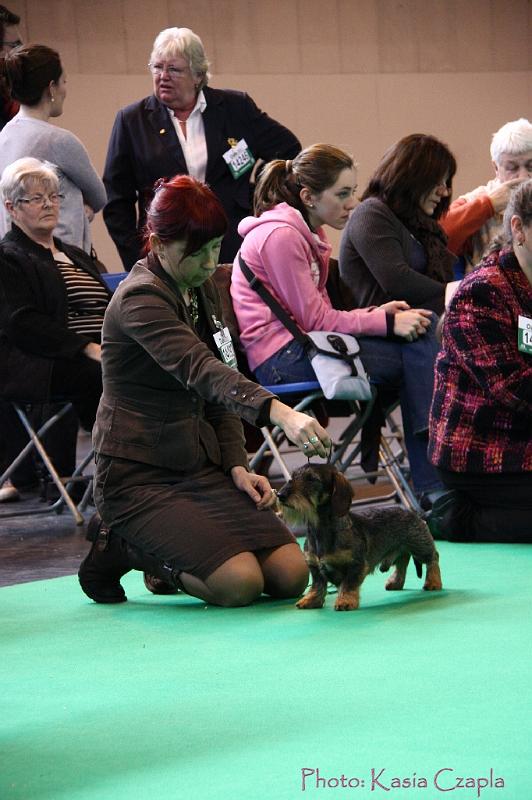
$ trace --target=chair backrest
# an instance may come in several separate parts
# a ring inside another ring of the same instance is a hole
[[[213,278],[218,290],[222,307],[222,314],[225,325],[228,327],[235,350],[239,369],[244,375],[254,380],[248,365],[245,352],[240,342],[238,323],[234,311],[230,290],[233,264],[219,264],[214,273]]]
[[[104,281],[111,292],[114,292],[118,286],[129,274],[128,272],[120,272],[118,273],[102,273],[101,277]]]

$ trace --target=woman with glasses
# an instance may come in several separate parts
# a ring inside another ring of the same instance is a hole
[[[153,94],[119,111],[111,134],[104,173],[108,201],[104,211],[104,219],[125,267],[128,271],[141,256],[145,209],[152,195],[152,187],[158,178],[179,174],[188,174],[208,184],[218,197],[228,218],[229,226],[220,251],[220,262],[232,262],[241,241],[236,230],[239,220],[251,213],[252,189],[250,182],[256,161],[295,157],[300,148],[300,142],[288,129],[261,111],[246,93],[209,88],[209,64],[200,38],[188,28],[169,28],[161,32],[155,40],[148,65],[153,78]]]
[[[20,103],[20,110],[12,120],[8,122],[0,133],[0,172],[15,160],[28,155],[53,164],[57,167],[63,198],[56,233],[62,241],[91,252],[90,222],[95,213],[102,208],[106,200],[105,189],[90,160],[87,151],[78,138],[68,131],[50,123],[49,119],[58,117],[62,114],[66,93],[66,78],[58,52],[41,45],[19,46],[9,51],[0,63],[0,71],[9,86],[12,98]],[[0,235],[4,235],[9,228],[10,218],[3,208],[0,217]]]
[[[447,238],[437,220],[449,207],[456,164],[454,157],[445,144],[431,135],[413,134],[403,138],[386,152],[362,195],[362,201],[352,213],[343,233],[339,261],[341,278],[346,291],[346,300],[352,308],[383,304],[399,296],[413,307],[424,307],[441,315],[444,308],[446,284],[454,280],[453,265],[456,258],[446,247]]]
[[[13,225],[0,243],[0,395],[4,400],[16,399],[38,403],[58,397],[72,401],[81,424],[87,431],[92,429],[101,392],[100,335],[104,313],[111,296],[89,256],[83,250],[52,236],[58,224],[62,197],[59,192],[59,181],[54,169],[35,158],[21,158],[4,169],[0,182],[0,190],[4,205]],[[20,449],[16,440],[18,427],[12,427],[2,413],[0,425],[0,444],[4,452],[0,454],[0,475]],[[71,474],[75,464],[75,436],[73,442],[61,441],[60,462],[55,464],[61,474]],[[0,495],[0,501],[17,498]]]

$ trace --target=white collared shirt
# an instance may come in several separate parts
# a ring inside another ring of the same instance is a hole
[[[205,181],[208,156],[204,125],[202,114],[207,105],[203,91],[200,91],[194,108],[186,121],[186,138],[183,132],[179,121],[172,111],[168,109],[169,116],[176,131],[184,156],[188,172],[192,176],[203,182]]]

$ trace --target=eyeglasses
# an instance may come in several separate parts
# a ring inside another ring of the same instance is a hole
[[[19,39],[12,41],[1,41],[0,45],[2,49],[13,49],[23,44],[23,42]]]
[[[49,195],[40,194],[32,196],[28,198],[22,197],[15,201],[15,204],[21,204],[32,207],[45,206],[46,204],[57,205],[64,197],[64,195],[57,193],[52,193]]]
[[[185,76],[189,70],[176,67],[171,65],[169,66],[159,63],[153,63],[149,62],[148,67],[153,75],[159,76],[166,72],[170,78],[174,79]]]

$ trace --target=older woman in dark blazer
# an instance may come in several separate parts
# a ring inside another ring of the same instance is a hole
[[[252,188],[250,181],[255,161],[294,157],[300,149],[300,142],[288,129],[261,111],[246,93],[208,88],[209,66],[200,38],[188,28],[168,28],[159,34],[154,43],[149,65],[153,78],[153,94],[119,111],[111,134],[104,173],[108,201],[104,211],[104,219],[126,269],[130,269],[140,256],[146,204],[150,201],[153,184],[160,177],[187,174],[206,182],[220,199],[229,223],[220,252],[220,262],[232,262],[241,241],[237,231],[238,221],[251,213]]]
[[[60,201],[58,176],[51,167],[33,158],[23,158],[6,167],[2,175],[0,187],[6,209],[12,220],[12,227],[0,243],[0,395],[5,399],[21,399],[41,403],[58,396],[72,400],[81,423],[88,431],[92,428],[101,391],[100,331],[110,294],[89,256],[82,250],[53,237],[59,214]],[[12,432],[3,415],[2,428],[7,451],[3,456],[8,464],[14,458]]]

